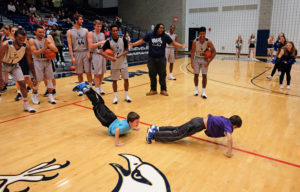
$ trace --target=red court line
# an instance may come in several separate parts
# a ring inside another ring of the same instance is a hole
[[[241,149],[234,147],[232,147],[232,149],[238,151],[252,155],[263,158],[273,161],[288,165],[293,166],[299,168],[300,168],[300,165],[292,163],[285,161],[270,157],[256,153]],[[191,138],[199,140],[213,144],[221,146],[227,148],[227,146],[223,144],[208,140],[200,138],[194,136],[190,136]],[[83,108],[84,108],[92,110],[92,108],[77,104],[72,104]],[[142,122],[139,123],[150,126],[151,124],[146,123]],[[117,117],[119,117],[125,119],[127,118],[120,116],[117,115]]]

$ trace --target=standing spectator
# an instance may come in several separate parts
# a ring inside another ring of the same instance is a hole
[[[290,73],[291,71],[292,65],[296,62],[297,50],[295,47],[293,42],[290,41],[285,44],[287,45],[283,47],[280,52],[278,56],[278,60],[279,60],[281,67],[280,84],[280,88],[283,89],[283,83],[284,75],[286,74],[287,85],[287,89],[290,89],[290,85],[291,77]]]
[[[252,59],[253,57],[255,60],[255,56],[256,42],[255,35],[253,34],[251,34],[249,41],[248,39],[249,49],[248,58]],[[252,52],[252,56],[251,58],[251,54]]]
[[[12,15],[16,12],[16,8],[14,4],[12,3],[14,2],[10,2],[8,5],[7,10],[8,8],[8,13],[6,14]]]
[[[165,30],[164,24],[160,23],[155,26],[153,32],[147,33],[143,38],[132,44],[130,44],[131,47],[136,46],[138,46],[146,43],[147,41],[149,44],[149,52],[148,63],[149,75],[151,82],[151,87],[150,91],[146,95],[148,96],[157,94],[157,82],[156,77],[158,73],[159,77],[159,82],[161,87],[161,91],[160,94],[166,96],[168,96],[166,84],[166,62],[165,53],[166,43],[167,43],[179,48],[187,48],[187,46],[171,40],[170,36],[169,36],[165,34]]]
[[[32,3],[29,9],[30,13],[32,14],[36,14],[36,9]]]
[[[271,61],[273,59],[274,45],[274,36],[272,33],[268,39],[268,45],[267,49],[268,53],[268,57]]]
[[[107,27],[105,31],[104,30],[105,39],[109,39],[110,37],[110,32]]]
[[[65,66],[63,54],[63,44],[64,46],[62,36],[63,36],[62,31],[58,30],[58,26],[56,24],[52,26],[52,31],[50,33],[51,36],[53,37],[54,41],[55,44],[58,49],[59,56],[57,53],[56,56],[57,64],[60,64],[59,57],[60,55],[61,65],[64,66]]]
[[[116,15],[115,24],[120,28],[122,23],[122,19],[117,16]]]
[[[73,24],[70,18],[67,18],[66,24],[65,25],[67,29],[71,29],[73,25]]]
[[[241,35],[238,35],[238,39],[235,41],[236,47],[236,57],[239,58],[240,58],[240,54],[242,47],[243,43],[243,39],[242,39]]]

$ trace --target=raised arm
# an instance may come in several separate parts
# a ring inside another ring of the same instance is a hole
[[[138,46],[146,43],[147,42],[142,39],[139,40],[134,43],[128,45],[131,47]]]

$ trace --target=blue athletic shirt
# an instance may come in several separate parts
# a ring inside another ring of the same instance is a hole
[[[121,121],[117,119],[115,120],[109,125],[108,129],[108,133],[110,136],[114,136],[115,134],[116,127],[117,128],[121,129],[120,130],[120,135],[123,135],[128,132],[131,128],[127,120],[128,119],[125,119]]]
[[[207,125],[207,129],[205,130],[205,134],[210,137],[223,137],[225,136],[225,132],[232,133],[233,131],[233,127],[231,122],[229,119],[222,116],[214,116],[210,114],[208,116]]]
[[[160,35],[157,35],[152,32],[148,32],[143,38],[144,41],[149,43],[149,56],[153,58],[161,58],[165,57],[165,53],[166,43],[171,44],[173,41],[170,36],[164,33]]]

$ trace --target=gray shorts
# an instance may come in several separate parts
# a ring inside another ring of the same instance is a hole
[[[106,71],[106,61],[104,57],[97,53],[92,53],[91,68],[92,75],[93,73],[95,75],[100,74],[104,74]]]
[[[84,70],[86,72],[91,72],[91,65],[89,59],[87,57],[88,51],[84,51],[82,52],[74,52],[73,54],[76,60],[76,65],[75,63],[76,69],[76,73],[78,74],[82,74]]]
[[[118,69],[111,69],[111,78],[114,82],[115,81],[119,80],[120,76],[121,73],[123,79],[128,79],[129,77],[128,67],[124,67],[126,68]]]
[[[174,51],[175,53],[175,48],[166,48],[165,52],[166,56],[166,60],[171,63],[174,63],[175,61],[175,56]]]
[[[208,61],[207,59],[198,57],[195,57],[194,60],[194,74],[199,74],[200,72],[200,68],[202,72],[202,74],[207,74],[208,70],[208,67],[204,67],[204,66]]]
[[[2,76],[4,80],[4,76],[5,77],[7,73],[10,73],[13,77],[15,81],[22,81],[24,80],[24,76],[22,72],[21,68],[18,63],[16,64],[12,64],[2,63]]]
[[[45,76],[47,80],[52,80],[54,78],[54,74],[51,61],[49,60],[34,60],[34,65],[37,81],[39,82],[43,81],[44,77]]]

